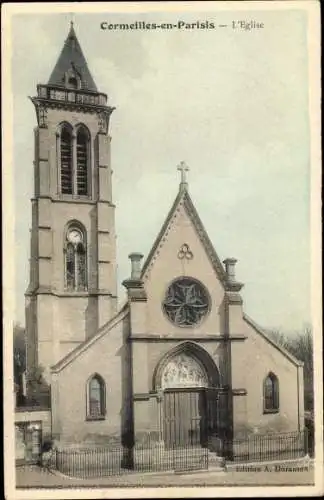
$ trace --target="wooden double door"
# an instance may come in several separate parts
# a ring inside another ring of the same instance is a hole
[[[196,445],[203,446],[207,446],[208,430],[208,414],[207,395],[204,388],[167,390],[164,392],[163,407],[163,433],[164,443],[166,448]]]

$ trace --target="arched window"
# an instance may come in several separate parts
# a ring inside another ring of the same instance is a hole
[[[106,412],[105,403],[105,385],[104,381],[100,375],[96,374],[88,381],[87,394],[87,418],[92,419],[104,418]]]
[[[86,127],[81,124],[74,128],[67,123],[62,123],[57,132],[57,152],[58,150],[57,162],[58,170],[60,174],[60,191],[62,195],[83,196],[88,196],[90,188],[89,183],[90,155],[90,133]]]
[[[269,373],[265,379],[263,387],[264,397],[264,413],[271,412],[279,412],[279,385],[278,378],[273,373]]]
[[[71,132],[67,127],[63,127],[61,131],[60,141],[61,163],[61,167],[60,171],[61,173],[61,188],[62,194],[72,194],[73,190],[73,180],[72,141],[72,136]]]
[[[82,126],[78,131],[77,136],[77,177],[76,181],[77,187],[77,195],[88,195],[88,135]]]
[[[86,244],[86,232],[78,225],[70,225],[66,233],[65,260],[65,277],[66,287],[68,291],[82,291],[86,290],[87,284],[87,267]]]

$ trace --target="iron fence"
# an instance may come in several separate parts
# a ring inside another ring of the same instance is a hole
[[[208,449],[194,446],[176,447],[166,449],[158,444],[149,446],[136,445],[132,448],[120,447],[105,447],[57,450],[52,450],[49,457],[44,458],[43,462],[43,466],[52,467],[64,474],[70,476],[86,478],[118,475],[135,472],[183,471],[202,469],[208,469]]]
[[[308,434],[306,430],[299,432],[251,436],[244,439],[225,440],[215,436],[206,447],[192,445],[164,447],[163,443],[147,441],[143,443],[138,443],[131,447],[119,446],[57,449],[51,450],[43,455],[43,466],[56,469],[65,475],[83,478],[89,478],[111,476],[137,472],[143,472],[207,470],[209,463],[214,466],[218,459],[223,464],[223,460],[244,463],[255,461],[259,462],[296,459],[306,455],[308,450]]]
[[[245,439],[224,440],[220,442],[220,452],[227,460],[237,462],[267,461],[295,459],[306,455],[308,451],[308,435],[307,430],[295,432],[263,435],[252,435]]]

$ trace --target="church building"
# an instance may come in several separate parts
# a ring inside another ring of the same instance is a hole
[[[181,181],[172,206],[147,256],[130,248],[130,274],[122,283],[128,293],[125,303],[118,308],[117,300],[115,208],[112,192],[111,142],[109,127],[114,109],[108,102],[107,95],[96,87],[72,24],[66,40],[47,84],[37,84],[37,95],[31,99],[36,111],[34,175],[34,194],[32,200],[30,279],[26,293],[27,375],[37,366],[44,367],[44,376],[51,389],[51,411],[52,433],[60,442],[69,443],[102,440],[128,442],[140,442],[147,437],[169,446],[193,443],[205,446],[213,436],[229,439],[248,434],[303,430],[304,423],[303,364],[271,340],[255,322],[245,314],[241,292],[243,285],[236,277],[234,257],[221,262],[205,229],[189,193],[186,165],[181,161],[179,168]]]

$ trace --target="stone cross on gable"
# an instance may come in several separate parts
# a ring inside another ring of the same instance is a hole
[[[186,173],[190,170],[189,168],[184,161],[181,161],[177,168],[181,173],[181,184],[186,184],[187,182],[186,177]]]
[[[70,29],[73,28],[74,28],[74,13],[72,12],[69,13],[70,21]]]

